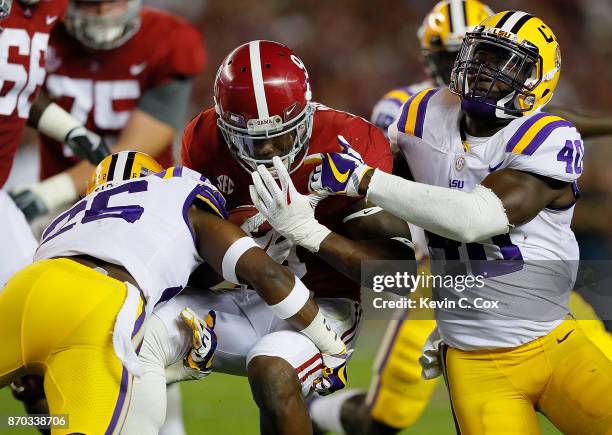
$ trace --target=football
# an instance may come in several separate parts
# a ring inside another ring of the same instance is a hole
[[[260,237],[268,233],[272,228],[262,215],[258,211],[256,207],[252,205],[242,205],[230,210],[228,220],[233,223],[241,227],[246,232],[256,238]]]

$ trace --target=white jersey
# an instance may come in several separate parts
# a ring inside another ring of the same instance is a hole
[[[376,104],[373,109],[370,120],[373,124],[380,128],[387,138],[388,136],[388,128],[391,124],[399,115],[402,105],[413,95],[423,90],[434,86],[433,81],[428,80],[407,86],[395,88],[386,93]]]
[[[504,234],[476,243],[462,244],[427,232],[430,254],[433,260],[459,260],[474,275],[485,275],[484,287],[467,289],[461,293],[454,288],[438,288],[435,294],[438,300],[456,300],[465,296],[472,306],[464,309],[449,309],[443,306],[436,312],[438,326],[442,340],[451,346],[466,350],[518,346],[546,334],[560,323],[568,313],[567,302],[576,274],[579,255],[578,246],[570,225],[573,213],[573,203],[562,209],[545,208],[536,217]],[[400,116],[389,129],[391,141],[397,144],[407,161],[416,181],[428,184],[470,191],[492,172],[506,168],[527,172],[571,183],[578,197],[576,182],[582,171],[583,147],[580,134],[571,123],[557,116],[541,112],[515,119],[491,137],[485,139],[465,140],[460,131],[460,99],[447,89],[427,89],[413,96],[402,108]],[[473,306],[476,297],[500,301],[499,310],[489,310]],[[496,262],[479,260],[509,260]]]
[[[35,255],[35,260],[80,255],[87,255],[124,267],[136,281],[146,300],[148,313],[158,303],[174,296],[185,286],[190,274],[202,261],[196,249],[194,235],[187,216],[188,208],[203,189],[203,177],[198,172],[182,167],[173,167],[159,174],[125,181],[113,182],[103,185],[87,196],[70,209],[56,218],[43,233],[40,245]]]
[[[380,129],[388,139],[388,128],[399,115],[401,107],[411,96],[425,89],[433,87],[434,85],[433,80],[427,80],[407,86],[395,88],[386,93],[375,105],[372,112],[370,121]],[[427,253],[425,236],[421,228],[409,223],[412,241],[414,245],[416,258],[419,260]],[[398,148],[392,147],[394,154]]]

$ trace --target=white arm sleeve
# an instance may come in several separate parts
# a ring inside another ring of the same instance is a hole
[[[376,169],[369,185],[366,200],[382,208],[398,217],[438,235],[455,240],[468,243],[485,239],[495,235],[508,233],[510,226],[502,201],[491,190],[478,184],[471,193],[409,181],[383,172]]]

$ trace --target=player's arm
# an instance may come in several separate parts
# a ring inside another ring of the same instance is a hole
[[[286,169],[279,158],[275,157],[273,161],[280,184],[280,188],[267,169],[261,165],[252,175],[254,184],[251,188],[251,197],[255,205],[268,221],[279,233],[293,242],[317,254],[342,273],[357,282],[361,282],[361,262],[367,260],[387,260],[414,259],[414,252],[405,242],[411,236],[407,224],[375,207],[369,207],[363,200],[354,206],[354,212],[345,216],[344,221],[349,238],[333,232],[315,220],[313,207],[308,197],[297,192]]]
[[[161,153],[173,140],[175,132],[179,131],[182,127],[191,89],[191,79],[183,77],[176,77],[171,81],[148,90],[140,98],[137,108],[133,110],[116,143],[112,148],[112,153],[127,150],[140,151],[155,157]],[[82,195],[85,191],[87,178],[93,169],[92,165],[85,161],[82,161],[66,171],[71,178],[78,194]]]
[[[230,282],[250,284],[266,302],[277,316],[288,321],[312,340],[322,352],[332,355],[345,353],[345,345],[338,336],[327,327],[325,319],[308,290],[301,281],[282,266],[276,263],[245,234],[240,228],[216,215],[193,206],[189,210],[189,218],[196,235],[198,251],[201,257],[211,265],[214,270]]]
[[[96,165],[111,152],[100,136],[89,130],[62,108],[49,100],[47,96],[41,93],[32,105],[29,115],[28,125],[51,138],[70,147],[76,155]],[[11,192],[13,199],[29,221],[63,204],[74,200],[78,193],[74,183],[70,176],[64,172],[41,182],[24,186]],[[92,167],[89,163],[88,167]]]
[[[361,282],[361,267],[362,261],[375,260],[414,260],[415,256],[412,245],[410,231],[406,222],[371,204],[367,204],[362,198],[351,206],[343,220],[344,227],[347,237],[332,231],[320,244],[317,255],[337,270],[356,282]]]
[[[608,135],[612,135],[612,118],[608,115],[597,115],[577,112],[566,107],[547,105],[546,111],[562,117],[563,118],[568,120],[574,124],[583,138],[590,138]]]

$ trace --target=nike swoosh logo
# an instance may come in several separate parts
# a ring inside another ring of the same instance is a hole
[[[131,65],[129,69],[130,74],[134,76],[136,76],[140,74],[147,66],[147,62],[143,62],[143,63]]]
[[[560,344],[566,340],[569,336],[571,334],[574,332],[574,329],[570,330],[563,338],[559,339],[557,337],[557,343]]]
[[[51,16],[47,15],[45,21],[47,26],[48,25],[52,25],[58,18],[58,16]]]
[[[492,167],[491,168],[490,164],[488,168],[489,172],[492,172],[496,170],[503,164],[504,160],[503,159],[500,163]]]
[[[343,183],[347,181],[349,176],[350,170],[345,171],[347,172],[342,173],[339,171],[330,155],[328,153],[328,158],[331,170],[333,174],[337,181],[341,183]]]

